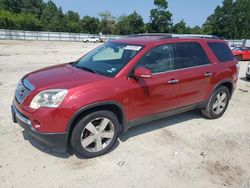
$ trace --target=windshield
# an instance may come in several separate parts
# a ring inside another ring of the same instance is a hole
[[[136,45],[132,45],[121,43],[112,42],[108,42],[95,49],[84,56],[77,61],[75,63],[75,67],[83,69],[89,71],[93,73],[104,75],[109,77],[113,77],[118,74],[121,69],[142,49],[142,46]]]

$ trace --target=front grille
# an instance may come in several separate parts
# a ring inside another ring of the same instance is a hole
[[[34,90],[34,86],[26,79],[19,81],[18,85],[17,85],[15,93],[15,97],[18,103],[22,103],[32,90]]]

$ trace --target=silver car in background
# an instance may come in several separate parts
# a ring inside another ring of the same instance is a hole
[[[83,38],[83,42],[95,42],[93,43],[101,42],[99,37],[97,36],[92,36],[88,37],[84,39]]]

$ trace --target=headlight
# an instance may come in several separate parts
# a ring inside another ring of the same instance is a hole
[[[69,90],[61,89],[52,89],[50,90],[46,90],[39,93],[34,97],[30,104],[30,107],[34,109],[38,109],[39,107],[43,107],[54,108],[58,107],[61,103],[66,95],[68,91]]]

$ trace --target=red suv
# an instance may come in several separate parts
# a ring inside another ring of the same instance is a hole
[[[35,138],[50,146],[60,146],[73,148],[76,155],[83,157],[94,157],[104,154],[109,151],[116,141],[119,135],[133,126],[193,109],[199,108],[206,117],[213,119],[221,117],[227,108],[230,99],[235,88],[238,77],[237,61],[226,43],[214,36],[155,34],[142,35],[144,34],[110,41],[95,49],[74,62],[50,67],[30,73],[23,77],[17,86],[12,107],[12,113],[13,121],[18,123]]]

